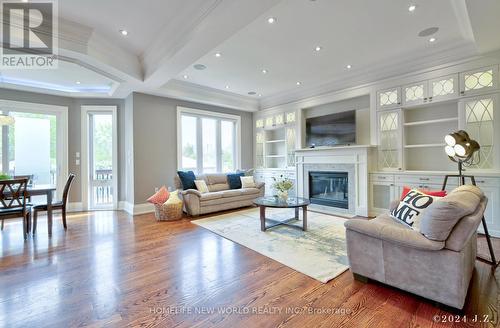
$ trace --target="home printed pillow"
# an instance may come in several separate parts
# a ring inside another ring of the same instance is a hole
[[[437,199],[442,197],[431,196],[424,193],[416,189],[411,189],[400,202],[398,206],[392,209],[390,213],[391,217],[395,219],[399,222],[419,232],[420,221],[421,215],[425,209],[433,203]]]

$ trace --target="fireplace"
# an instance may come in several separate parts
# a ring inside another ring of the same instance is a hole
[[[309,171],[309,198],[311,203],[321,205],[347,209],[349,208],[348,189],[348,172]]]

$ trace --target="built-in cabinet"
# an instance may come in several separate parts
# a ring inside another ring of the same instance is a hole
[[[494,141],[500,139],[500,121],[497,117],[498,97],[498,65],[435,78],[386,89],[377,92],[377,107],[378,169],[382,171],[403,171],[408,170],[431,171],[455,170],[456,165],[450,161],[444,152],[444,136],[448,133],[461,129],[468,131],[472,138],[478,141],[481,146],[479,164],[474,166],[475,169],[500,169],[500,152]],[[398,102],[402,96],[402,106]]]
[[[467,167],[467,174],[475,175],[477,185],[481,188],[489,200],[485,215],[490,232],[496,236],[500,236],[500,152],[498,148],[500,141],[500,128],[498,91],[498,66],[496,65],[414,82],[377,91],[377,160],[379,172],[371,172],[369,180],[369,199],[370,215],[376,215],[386,212],[392,200],[399,199],[404,186],[423,189],[441,190],[445,174],[456,174],[457,164],[451,161],[444,151],[444,136],[448,133],[461,129],[467,131],[471,137],[480,144],[481,148],[475,159],[477,164]],[[446,189],[450,191],[458,186],[458,181],[450,180]]]
[[[265,114],[255,119],[255,166],[256,170],[255,177],[256,181],[262,182],[266,182],[266,196],[275,195],[276,191],[272,187],[275,179],[272,178],[287,177],[295,182],[295,153],[297,142],[297,130],[296,113],[292,111],[288,112],[284,111],[275,113]],[[295,195],[295,189],[289,193]]]
[[[397,109],[395,110],[391,110],[380,112],[378,114],[378,161],[379,167],[384,170],[395,171],[402,170],[403,161],[402,154],[402,126],[401,109]]]
[[[386,212],[392,200],[400,199],[404,185],[408,187],[429,190],[441,190],[446,173],[421,173],[417,174],[405,172],[407,173],[370,173],[369,198],[370,215],[375,216],[380,214]],[[476,183],[483,191],[488,199],[488,204],[485,213],[485,219],[488,225],[489,232],[495,236],[500,237],[500,222],[499,218],[500,212],[500,178],[493,174],[486,176],[476,175]],[[445,189],[449,192],[458,186],[458,180],[450,178]],[[479,231],[483,231],[481,225]]]
[[[468,96],[475,95],[481,93],[488,92],[491,90],[498,90],[498,66],[494,65],[496,66],[485,67],[460,73],[460,96]]]
[[[500,165],[500,113],[498,109],[499,103],[499,69],[497,64],[469,70],[445,70],[442,76],[422,75],[414,81],[404,78],[401,84],[370,91],[375,100],[375,115],[371,118],[378,120],[371,126],[376,128],[376,152],[370,152],[370,165],[372,169],[368,179],[368,209],[371,216],[387,211],[391,201],[399,198],[404,186],[425,189],[440,190],[445,174],[454,174],[457,170],[457,164],[449,160],[444,151],[444,135],[462,128],[481,145],[479,161],[477,165],[467,168],[467,173],[475,175],[477,184],[484,192],[489,200],[485,215],[490,231],[494,235],[500,237]],[[272,189],[273,177],[286,176],[295,181],[296,177],[296,158],[295,149],[299,147],[304,136],[299,134],[301,111],[274,110],[255,113],[255,154],[256,180],[266,182],[266,195],[273,195],[277,193]],[[450,191],[458,185],[457,181],[449,181],[447,188]],[[298,167],[302,166],[299,160]]]

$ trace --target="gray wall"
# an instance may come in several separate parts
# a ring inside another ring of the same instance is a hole
[[[367,95],[326,104],[304,109],[304,118],[309,118],[347,111],[356,110],[356,136],[357,144],[364,145],[370,144],[370,97]],[[305,131],[305,122],[303,122],[304,126],[303,131]],[[305,140],[305,136],[303,136],[303,140]],[[306,148],[307,145],[303,144]]]
[[[137,93],[133,93],[125,99],[72,98],[5,89],[0,88],[0,99],[64,106],[68,107],[68,164],[69,171],[77,175],[70,194],[70,202],[81,202],[81,168],[75,164],[75,152],[81,152],[81,107],[87,105],[115,105],[118,109],[118,199],[133,204],[142,204],[154,192],[154,188],[162,185],[173,186],[173,180],[177,167],[177,152],[176,107],[181,106],[241,116],[242,158],[242,168],[251,168],[253,161],[252,113],[196,103],[189,102]]]
[[[68,166],[69,172],[75,173],[76,177],[69,198],[70,202],[81,202],[81,178],[80,180],[81,171],[80,166],[75,165],[75,152],[81,152],[81,107],[87,105],[116,105],[118,108],[118,119],[120,118],[122,109],[124,105],[124,100],[120,99],[98,99],[96,98],[80,99],[42,94],[30,92],[12,90],[0,88],[0,99],[53,105],[64,106],[68,106]],[[120,140],[118,140],[118,145],[120,148]]]
[[[173,179],[177,169],[177,135],[176,110],[177,106],[192,108],[236,115],[241,117],[242,160],[241,164],[242,168],[253,168],[253,158],[252,113],[196,103],[138,93],[133,93],[133,129],[134,171],[134,204],[144,203],[149,196],[154,192],[154,188],[164,185],[173,186]],[[130,202],[129,195],[126,200]],[[131,132],[127,128],[127,133]]]

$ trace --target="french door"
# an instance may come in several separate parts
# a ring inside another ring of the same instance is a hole
[[[84,135],[82,139],[84,144],[82,157],[83,161],[82,166],[84,172],[83,195],[84,208],[93,210],[100,209],[115,209],[117,206],[117,177],[116,162],[117,158],[116,121],[116,106],[82,106],[82,113],[83,117],[82,121],[84,125],[83,129]]]
[[[13,118],[13,124],[0,126],[1,133],[0,152],[0,172],[13,176],[29,176],[31,184],[40,185],[53,185],[57,187],[57,198],[61,198],[64,185],[68,174],[67,149],[67,107],[4,100],[0,100],[0,110],[2,115],[7,115]]]

